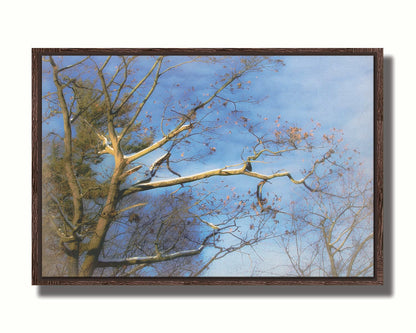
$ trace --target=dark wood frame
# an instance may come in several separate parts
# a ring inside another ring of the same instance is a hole
[[[39,285],[382,285],[384,281],[383,268],[383,48],[319,48],[315,49],[307,48],[285,49],[207,49],[168,49],[162,48],[136,49],[126,48],[122,49],[106,48],[97,49],[89,48],[34,48],[32,52],[32,285]],[[41,151],[42,140],[41,101],[42,68],[41,61],[43,55],[111,55],[139,55],[252,55],[329,55],[333,56],[348,55],[365,55],[374,57],[374,192],[374,277],[331,278],[313,277],[308,278],[298,277],[254,277],[237,277],[163,278],[91,278],[41,277],[41,260],[42,256],[41,239],[41,192],[42,180],[41,170],[42,166]]]

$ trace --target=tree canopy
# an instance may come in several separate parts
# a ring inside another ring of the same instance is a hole
[[[326,249],[332,269],[309,270],[309,274],[339,275],[350,273],[369,274],[372,263],[370,243],[371,227],[367,227],[364,232],[352,220],[371,222],[371,179],[360,173],[359,153],[344,144],[342,130],[321,126],[325,119],[299,118],[297,122],[286,116],[284,110],[264,110],[268,94],[275,92],[269,82],[284,69],[285,62],[277,57],[241,56],[60,56],[48,56],[43,58],[43,184],[42,188],[43,222],[43,274],[49,276],[205,276],[211,265],[233,253],[255,253],[261,259],[260,244],[273,244],[287,254],[297,274],[306,274],[304,258],[319,265],[309,257],[318,256],[313,253],[294,261],[293,250],[300,234],[303,241]],[[342,241],[347,234],[356,240],[355,249],[343,263],[344,271],[332,261],[345,250],[340,247],[328,248]],[[355,187],[345,186],[345,175],[362,179]],[[328,214],[325,227],[313,219],[320,216],[320,207]],[[349,263],[353,260],[368,268],[363,270]],[[340,219],[344,209],[348,211],[350,219]],[[273,266],[280,265],[278,259],[270,265],[270,273]],[[313,204],[304,206],[302,198]],[[323,208],[329,201],[332,209]],[[328,237],[328,228],[335,231]]]

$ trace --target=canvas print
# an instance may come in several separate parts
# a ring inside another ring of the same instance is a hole
[[[181,278],[230,277],[374,277],[374,55],[276,55],[266,56],[244,55],[44,55],[41,67],[41,160],[41,273],[43,277]]]

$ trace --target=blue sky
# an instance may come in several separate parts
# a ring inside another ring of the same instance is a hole
[[[268,71],[250,73],[241,80],[246,90],[236,91],[232,94],[224,92],[223,97],[244,100],[249,96],[262,101],[257,104],[242,102],[237,104],[239,109],[252,120],[261,122],[262,131],[272,133],[275,125],[274,120],[279,116],[284,120],[308,130],[311,126],[311,119],[321,124],[320,133],[330,132],[333,128],[344,130],[344,144],[361,152],[359,159],[364,163],[367,177],[372,175],[373,132],[373,58],[369,56],[285,56],[277,58],[284,60],[284,66],[278,66],[278,72]],[[170,107],[180,109],[179,98],[184,106],[197,98],[203,99],[205,94],[211,94],[215,88],[208,85],[216,80],[233,65],[233,59],[224,64],[228,67],[224,69],[221,63],[214,66],[209,64],[193,63],[176,70],[162,82],[144,110],[154,118],[149,123],[158,127],[164,103],[171,99]],[[280,266],[272,272],[279,273],[284,271],[285,258],[276,247],[276,243],[268,242],[256,247],[257,253],[261,253],[261,260],[250,248],[245,248],[242,253],[235,253],[214,264],[206,273],[210,275],[244,275],[251,274],[253,270],[270,272],[270,267]],[[183,176],[241,162],[241,153],[249,138],[245,129],[232,126],[231,121],[218,132],[217,140],[213,141],[216,151],[215,155],[203,161],[183,164],[179,170]],[[279,165],[270,164],[259,166],[266,172],[283,168],[291,171],[296,176],[301,177],[303,155],[293,156],[290,160],[279,160]],[[292,191],[290,182],[286,178],[277,180],[267,185],[267,191],[278,193],[287,197],[296,196]],[[226,183],[242,192],[255,188],[258,180],[239,177],[226,177]],[[56,132],[62,131],[59,115],[43,126],[44,134],[52,128]],[[144,65],[139,66],[138,77],[143,76],[153,59],[148,57],[140,59]],[[204,148],[203,141],[199,145],[182,149],[185,155],[195,153]],[[45,74],[43,84],[43,95],[53,88],[49,76]],[[155,151],[140,162],[149,164],[161,155],[161,151]],[[216,178],[209,179],[212,190],[224,179]],[[216,112],[223,122],[228,120],[223,108]],[[75,63],[78,57],[64,57],[63,63]],[[165,66],[189,59],[184,57],[171,57],[172,63]],[[215,193],[219,197],[227,195],[225,191],[219,190]],[[102,62],[104,58],[96,57],[97,62]],[[214,109],[211,117],[216,118]],[[109,68],[116,67],[110,62]],[[166,173],[165,177],[173,177]],[[229,111],[231,106],[224,108]]]
[[[373,58],[364,56],[289,56],[282,58],[285,64],[276,75],[272,72],[267,79],[261,78],[260,84],[253,84],[251,88],[253,95],[265,94],[269,97],[259,105],[251,106],[256,108],[256,112],[272,119],[278,114],[288,121],[292,121],[300,126],[308,124],[311,117],[322,124],[323,131],[333,128],[342,129],[344,133],[344,143],[351,148],[360,151],[360,160],[363,161],[367,176],[372,178],[373,170],[373,134],[372,130],[373,122]],[[211,275],[242,275],[249,274],[254,271],[269,274],[285,274],[289,264],[286,255],[281,252],[273,241],[269,241],[258,246],[256,252],[246,249],[240,253],[231,254],[221,262],[215,263],[207,273]],[[283,186],[291,184],[286,180],[279,180],[276,184],[276,191],[280,191]],[[237,185],[241,180],[230,181]],[[273,191],[270,185],[268,190]]]

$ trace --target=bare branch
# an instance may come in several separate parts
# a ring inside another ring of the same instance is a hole
[[[302,179],[298,180],[294,179],[290,172],[287,171],[279,172],[268,175],[255,172],[246,171],[246,165],[238,169],[227,169],[227,167],[211,170],[196,174],[172,179],[152,182],[137,185],[124,191],[122,196],[126,196],[136,192],[177,185],[193,182],[215,176],[223,176],[244,175],[255,178],[261,179],[265,181],[281,177],[287,177],[295,184],[305,184],[305,182],[313,173],[317,165],[323,163],[326,158],[325,155],[322,159],[315,161],[315,162],[310,172],[305,175]]]
[[[133,265],[148,264],[172,260],[185,257],[192,256],[200,254],[209,238],[213,237],[217,233],[213,232],[213,233],[207,236],[199,247],[195,249],[190,250],[180,251],[168,254],[160,254],[152,256],[144,257],[134,257],[122,259],[103,260],[99,260],[96,267],[116,267]]]
[[[127,207],[117,211],[115,214],[119,214],[123,212],[134,208],[141,207],[147,205],[147,202],[142,202],[144,203],[133,204],[135,205],[129,206]]]
[[[351,274],[352,268],[355,261],[358,255],[365,245],[366,243],[372,239],[373,239],[374,235],[375,234],[371,233],[361,242],[353,254],[350,260],[347,271],[347,276],[350,276]],[[372,263],[371,263],[369,267],[373,266],[372,265]],[[361,273],[357,274],[360,275]]]
[[[132,155],[125,156],[126,161],[128,164],[141,157],[161,147],[175,137],[181,133],[187,130],[191,129],[192,125],[184,125],[179,128],[171,132],[160,140],[154,143],[150,146],[136,153],[130,154]]]
[[[188,61],[185,61],[176,65],[171,66],[167,68],[159,74],[162,75],[171,70],[179,67],[185,64],[192,63],[196,61],[202,57],[198,56]]]
[[[127,177],[135,172],[139,170],[143,167],[143,165],[139,165],[137,166],[132,168],[123,173],[120,177],[122,179],[126,178]]]
[[[69,69],[81,64],[82,63],[89,59],[91,57],[89,56],[86,57],[80,61],[71,65],[69,65],[65,67],[61,68],[57,70],[58,73]]]

